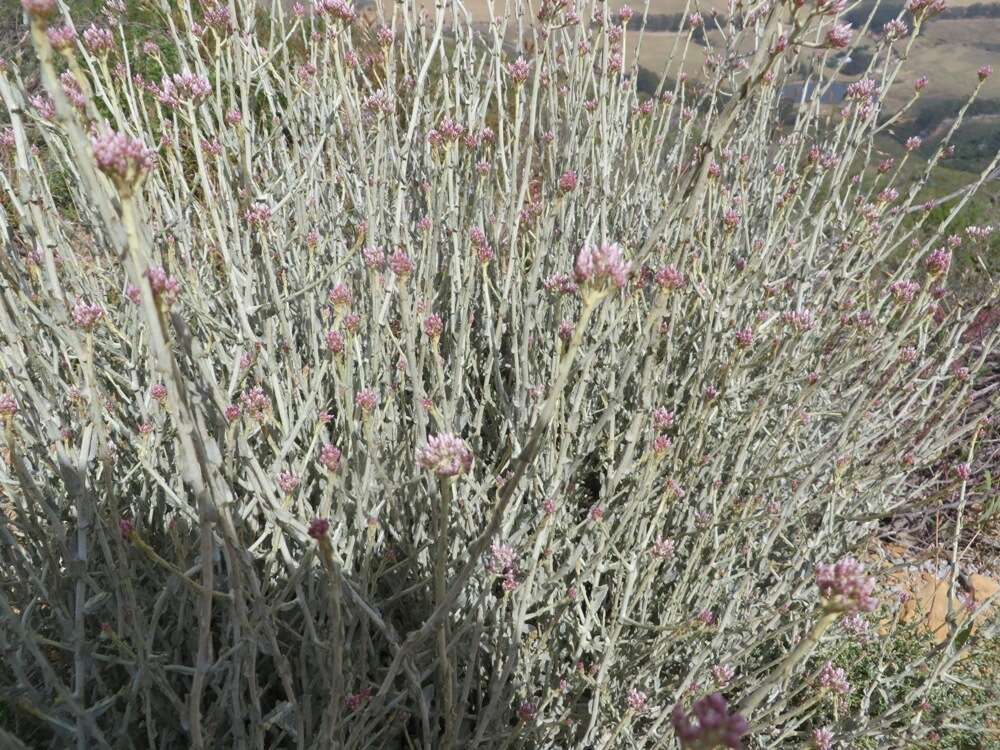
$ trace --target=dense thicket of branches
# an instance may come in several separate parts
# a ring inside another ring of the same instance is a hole
[[[703,88],[675,74],[699,20],[691,19],[655,97],[639,97],[625,27],[639,23],[628,9],[558,4],[496,8],[496,24],[474,33],[460,7],[442,3],[427,16],[406,2],[379,10],[370,24],[339,0],[257,13],[251,1],[155,4],[156,35],[135,40],[116,1],[91,26],[74,29],[49,0],[23,0],[45,90],[32,89],[14,64],[0,69],[6,123],[0,131],[2,518],[0,525],[0,742],[8,747],[579,748],[754,746],[914,746],[934,727],[917,720],[943,690],[956,663],[996,631],[986,620],[974,634],[957,612],[944,645],[899,648],[898,599],[868,544],[882,519],[926,496],[957,517],[949,539],[955,592],[963,513],[986,496],[978,461],[997,436],[982,408],[997,401],[987,362],[997,329],[968,330],[997,303],[995,281],[980,280],[981,295],[955,299],[945,289],[955,248],[974,254],[992,231],[982,225],[951,233],[968,191],[932,227],[919,201],[953,129],[916,182],[904,179],[913,147],[895,163],[876,154],[875,135],[893,116],[881,103],[927,10],[917,1],[835,112],[821,103],[830,72],[820,58],[790,122],[778,104],[792,73],[850,40],[832,4],[734,6]]]

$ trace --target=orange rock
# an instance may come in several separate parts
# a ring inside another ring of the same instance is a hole
[[[941,579],[926,571],[901,573],[897,572],[888,577],[894,589],[906,592],[909,596],[902,609],[901,620],[905,623],[917,623],[923,631],[930,634],[939,644],[949,638],[948,611],[948,594],[950,579]],[[980,605],[1000,589],[1000,583],[989,577],[973,573],[969,578],[973,601]],[[956,623],[961,624],[968,616],[969,612],[959,595],[963,592],[958,588],[951,600]],[[881,623],[878,632],[883,636],[889,632],[891,619]],[[987,609],[1000,605],[999,593]],[[979,624],[983,623],[986,612],[979,615]]]
[[[978,574],[973,574],[968,577],[973,591],[973,595],[977,604],[984,602],[996,593],[1000,588],[1000,583],[986,576]],[[995,604],[1000,602],[1000,594],[990,603]]]
[[[939,643],[947,639],[949,635],[948,614],[948,593],[950,581],[940,579],[927,572],[921,572],[918,576],[914,576],[904,587],[910,593],[910,597],[903,607],[902,620],[907,623],[916,622]],[[955,592],[951,604],[957,622],[964,620],[968,613]]]
[[[990,599],[990,603],[986,607],[984,612],[980,613],[980,622],[985,622],[1000,606],[1000,584],[995,580],[989,577],[978,574],[971,574],[969,578],[973,599],[976,605],[980,605]]]

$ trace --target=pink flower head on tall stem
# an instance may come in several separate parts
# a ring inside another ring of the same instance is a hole
[[[141,140],[127,135],[110,131],[91,138],[91,146],[98,169],[117,182],[129,184],[137,181],[153,168],[155,161],[154,152],[145,146]]]
[[[74,324],[78,327],[89,332],[104,315],[104,311],[102,307],[96,304],[90,304],[78,299],[71,311],[71,316]]]
[[[819,564],[816,569],[816,583],[826,609],[830,611],[837,611],[851,613],[862,611],[871,613],[877,606],[877,601],[873,595],[875,584],[874,578],[864,575],[864,566],[852,557],[846,556],[834,564]]]
[[[31,16],[38,18],[44,19],[54,14],[57,10],[56,0],[21,0],[22,8]]]
[[[598,247],[583,247],[578,255],[575,266],[575,274],[577,283],[581,286],[586,286],[597,291],[607,291],[612,286],[622,289],[626,284],[631,269],[630,264],[625,261],[620,247],[616,244],[603,244]]]
[[[349,309],[353,301],[353,295],[349,287],[344,282],[337,282],[330,291],[328,295],[328,301],[338,309]]]
[[[648,707],[648,697],[646,693],[635,688],[631,688],[628,692],[626,701],[629,709],[636,713],[644,713]]]
[[[672,539],[665,539],[658,537],[651,547],[651,554],[656,558],[665,560],[673,557],[675,549],[675,545]]]
[[[357,14],[351,4],[345,0],[318,0],[316,3],[316,8],[319,13],[323,13],[348,25],[352,24],[357,19]]]
[[[730,713],[726,699],[719,693],[714,693],[694,703],[689,716],[680,703],[675,704],[671,717],[675,733],[682,747],[686,750],[707,750],[720,746],[736,750],[743,747],[741,739],[749,730],[749,724],[743,716],[737,713]]]
[[[336,330],[330,330],[325,335],[324,340],[327,350],[334,354],[340,354],[344,351],[346,343],[344,335],[340,332]]]
[[[54,49],[61,51],[70,50],[73,46],[77,37],[75,29],[72,26],[66,25],[55,27],[49,27],[46,32],[50,43]]]
[[[675,418],[675,413],[663,407],[653,409],[652,416],[654,427],[657,431],[667,430],[673,426]]]
[[[301,483],[301,479],[293,473],[287,470],[279,473],[277,479],[277,483],[282,491],[286,494],[291,494]]]
[[[0,416],[7,418],[13,417],[18,412],[18,405],[13,395],[6,393],[0,396]]]
[[[145,273],[147,279],[154,296],[164,307],[168,307],[175,303],[179,297],[180,291],[180,285],[177,279],[168,275],[162,267],[150,267]]]
[[[530,74],[530,66],[523,56],[519,56],[514,62],[507,64],[507,72],[516,85],[523,85],[527,80]]]
[[[310,523],[308,527],[308,535],[312,538],[318,541],[327,537],[329,533],[330,525],[329,520],[322,518],[315,518]]]
[[[827,661],[822,668],[818,676],[818,683],[823,688],[829,689],[838,694],[846,694],[851,691],[851,687],[846,678],[846,671],[842,668],[834,666],[832,662]]]
[[[924,16],[930,17],[943,11],[946,6],[946,0],[908,0],[905,7],[910,13],[917,17]]]
[[[459,437],[449,433],[443,433],[428,438],[426,445],[418,450],[417,461],[422,468],[432,471],[440,477],[447,477],[456,476],[470,471],[473,461],[473,454],[467,443]]]
[[[407,253],[401,249],[397,249],[389,258],[389,267],[397,276],[404,277],[410,275],[414,269],[414,263]]]
[[[843,49],[849,46],[853,35],[853,27],[849,24],[836,24],[827,31],[826,40],[828,46],[835,49]]]
[[[243,393],[240,397],[241,410],[257,422],[264,422],[270,413],[271,409],[271,405],[270,400],[261,386],[254,386]]]
[[[185,101],[197,106],[205,101],[212,92],[211,84],[207,78],[190,72],[182,72],[163,79],[158,92],[158,97],[161,103],[170,107],[176,107]]]
[[[361,409],[366,414],[372,412],[377,406],[380,400],[379,395],[373,388],[365,388],[358,392],[355,397],[355,405]]]
[[[332,473],[338,471],[342,457],[342,452],[332,444],[326,443],[322,447],[318,461],[326,470]]]
[[[817,0],[816,8],[819,13],[831,16],[836,16],[842,13],[845,9],[847,5],[846,0]]]
[[[812,745],[815,750],[832,750],[833,746],[834,736],[833,732],[827,728],[816,728],[812,734]]]
[[[654,279],[657,285],[662,289],[666,291],[680,289],[686,285],[686,280],[684,274],[673,265],[667,265],[656,272]]]
[[[431,314],[426,317],[423,322],[423,328],[426,335],[433,339],[439,339],[443,332],[444,326],[442,318],[436,314]]]
[[[945,248],[938,248],[931,252],[927,258],[925,264],[928,272],[934,275],[943,274],[947,272],[950,266],[952,258],[952,252]]]
[[[577,187],[578,181],[578,176],[576,170],[568,170],[561,175],[558,181],[558,187],[560,192],[564,194],[571,192]]]
[[[98,56],[107,56],[114,48],[114,37],[110,30],[92,24],[83,32],[83,37],[84,45],[91,54]]]
[[[892,295],[895,300],[905,304],[912,302],[921,286],[916,282],[907,280],[900,280],[892,284],[889,288]]]

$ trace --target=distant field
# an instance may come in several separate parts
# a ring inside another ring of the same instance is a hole
[[[645,32],[642,36],[642,43],[639,56],[640,65],[659,75],[664,72],[664,66],[672,51],[676,46],[677,54],[666,74],[675,78],[681,70],[680,65],[687,33],[671,32]],[[698,77],[703,73],[707,52],[706,48],[692,42],[689,47],[682,71],[693,77]],[[636,31],[627,34],[627,52],[629,61],[633,60],[640,33]]]
[[[985,98],[1000,98],[1000,19],[976,19],[972,20],[940,20],[928,25],[911,49],[905,76],[890,98],[891,103],[897,104],[908,98],[912,92],[912,83],[921,74],[929,76],[930,82],[925,92],[926,99],[945,98],[965,98],[977,84],[976,69],[985,64],[992,64],[997,71],[984,85],[981,96]]]
[[[920,75],[927,75],[932,81],[925,94],[925,99],[965,97],[975,85],[977,68],[985,64],[992,64],[998,71],[985,85],[981,96],[987,98],[1000,98],[1000,18],[981,18],[977,19],[937,19],[926,25],[911,51],[904,75],[900,80],[891,103],[899,105],[910,96],[913,81]],[[645,32],[640,56],[640,64],[655,73],[660,74],[678,36],[676,31]],[[669,15],[699,8],[703,13],[712,7],[724,12],[728,3],[718,0],[690,4],[684,0],[649,0],[648,13]],[[706,54],[705,48],[693,44],[683,70],[693,76],[701,74]],[[490,16],[487,0],[468,0],[462,4],[476,21],[487,21]],[[630,26],[629,41],[629,60],[633,58],[640,23],[635,19]],[[509,3],[499,0],[493,4],[493,13],[500,18],[508,12]],[[981,0],[949,0],[949,7],[959,7],[970,5]],[[631,6],[640,15],[645,8],[645,4],[632,2]],[[608,7],[613,11],[625,3],[611,2]],[[678,67],[676,61],[670,72],[675,75]],[[431,0],[422,0],[430,8],[433,4]]]
[[[685,12],[688,7],[692,10],[699,9],[703,14],[712,9],[722,12],[728,7],[728,3],[718,0],[712,0],[689,4],[683,0],[650,0],[648,13],[653,14],[662,14],[667,15]],[[476,20],[485,20],[489,18],[488,3],[484,0],[470,0],[461,4],[473,15]],[[645,8],[645,4],[641,2],[611,2],[608,6],[613,13],[620,7],[627,4],[631,6],[637,15],[641,15]],[[503,0],[494,3],[494,10],[497,15],[503,15],[505,7]],[[433,8],[433,2],[423,0],[423,4]],[[538,3],[533,3],[533,7],[537,8]]]

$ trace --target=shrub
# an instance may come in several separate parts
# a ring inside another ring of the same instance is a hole
[[[869,160],[900,41],[882,43],[873,61],[888,78],[855,82],[834,118],[812,98],[787,128],[779,115],[781,93],[804,64],[823,82],[824,62],[799,53],[849,38],[833,7],[760,6],[726,19],[728,47],[713,57],[709,85],[696,89],[678,74],[652,98],[639,98],[624,30],[631,13],[545,2],[519,38],[506,19],[480,33],[443,3],[427,18],[408,5],[364,15],[341,0],[256,12],[252,2],[163,5],[162,28],[178,62],[148,78],[159,54],[121,27],[122,3],[109,2],[90,37],[69,42],[54,1],[24,0],[46,93],[29,93],[15,66],[2,69],[3,314],[3,583],[0,594],[4,742],[15,747],[587,747],[852,745],[913,746],[931,729],[916,718],[922,700],[996,624],[955,624],[942,647],[907,653],[859,679],[836,659],[845,621],[891,621],[896,600],[869,545],[881,522],[923,495],[962,510],[981,477],[976,451],[993,432],[978,387],[998,332],[963,333],[997,297],[940,298],[953,248],[987,241],[989,229],[946,237],[969,194],[931,228],[920,208],[932,169],[911,185],[896,181],[911,152],[892,165]],[[882,701],[854,699],[890,683]]]

